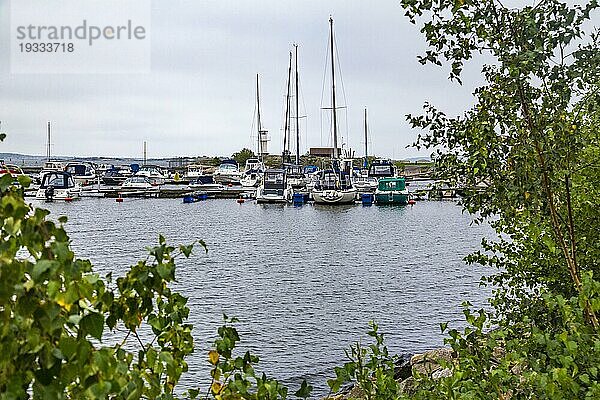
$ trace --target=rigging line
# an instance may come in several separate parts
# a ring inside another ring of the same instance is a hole
[[[323,71],[322,88],[320,104],[320,109],[319,113],[320,117],[320,146],[323,146],[323,109],[324,103],[323,105],[324,98],[325,88],[327,76],[329,53],[330,42],[331,38],[328,38],[325,54],[326,54],[326,57]]]
[[[307,139],[308,139],[307,131],[308,129],[308,118],[302,85],[299,79],[298,87],[299,95],[298,93],[299,99],[302,105],[301,109],[297,112],[302,115],[298,116],[300,120],[305,120],[304,124],[301,128],[300,143],[301,144],[300,148],[308,143]]]
[[[249,148],[253,148],[255,144],[257,146],[259,146],[255,143],[254,138],[254,133],[256,118],[257,105],[255,101],[254,104],[254,108],[252,116],[252,120],[250,137],[250,141]],[[258,153],[258,148],[257,150],[257,155]]]
[[[334,47],[336,55],[337,65],[339,73],[338,74],[340,80],[343,98],[344,98],[344,108],[347,108],[347,99],[345,89],[339,54],[338,49],[336,37],[334,37]],[[347,109],[344,114],[345,119],[345,123],[346,143],[349,149],[349,139],[348,118],[348,114]],[[343,136],[342,141],[343,143]]]

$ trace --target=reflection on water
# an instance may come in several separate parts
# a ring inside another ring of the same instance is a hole
[[[98,272],[123,274],[129,265],[145,255],[145,247],[156,244],[160,232],[173,244],[185,244],[203,238],[210,248],[207,256],[199,249],[192,258],[179,262],[177,289],[188,295],[197,350],[189,361],[190,370],[183,380],[185,385],[207,384],[209,378],[206,351],[214,339],[223,313],[238,317],[243,349],[250,349],[261,356],[260,370],[293,384],[305,377],[317,388],[317,394],[324,394],[326,377],[331,377],[332,367],[344,362],[343,349],[356,340],[365,339],[369,320],[376,320],[386,334],[389,350],[399,353],[423,351],[443,344],[438,322],[448,321],[462,326],[460,303],[465,299],[482,306],[487,293],[478,286],[480,276],[486,272],[480,267],[465,266],[461,259],[478,247],[482,236],[491,236],[489,228],[470,225],[471,220],[454,202],[420,202],[412,207],[393,206],[383,207],[308,205],[301,207],[275,205],[239,204],[234,200],[212,200],[191,204],[169,199],[126,199],[122,204],[110,199],[84,199],[73,203],[38,204],[51,210],[54,217],[65,214],[69,217],[68,228],[77,256],[91,259]]]

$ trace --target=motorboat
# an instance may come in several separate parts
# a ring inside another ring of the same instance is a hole
[[[293,191],[287,182],[286,169],[268,169],[264,172],[261,185],[256,189],[256,201],[259,203],[286,203],[292,200]]]
[[[82,186],[90,185],[96,183],[96,172],[92,165],[88,163],[70,162],[65,166],[65,171],[70,173],[75,181]]]
[[[210,183],[214,183],[213,176],[206,172],[207,167],[203,165],[197,164],[191,164],[187,166],[186,171],[184,175],[184,178],[191,182],[195,181],[197,182],[209,184]]]
[[[164,184],[169,177],[167,173],[161,168],[157,166],[149,165],[142,165],[139,169],[135,174],[135,176],[145,177],[150,180],[151,184],[158,185]]]
[[[404,205],[408,204],[409,197],[409,193],[406,187],[406,182],[404,177],[392,177],[390,178],[381,178],[378,182],[377,190],[375,192],[375,200],[376,204],[393,204]]]
[[[245,168],[241,178],[240,182],[243,187],[257,187],[260,185],[265,168],[264,163],[257,159],[251,158],[246,161]]]
[[[135,175],[126,179],[121,186],[122,189],[154,189],[158,186],[152,182],[150,178],[143,176]]]
[[[81,193],[81,187],[75,181],[70,173],[63,171],[51,171],[43,173],[41,180],[41,184],[36,194],[36,198],[48,201],[59,200],[71,201],[80,197]]]
[[[223,161],[216,170],[213,175],[213,179],[215,183],[224,184],[240,184],[242,174],[239,170],[238,164],[235,160],[229,159]]]
[[[288,184],[296,191],[298,190],[302,190],[306,188],[306,178],[304,174],[304,170],[301,165],[291,164],[285,164],[286,173],[287,177]]]
[[[123,184],[127,180],[129,176],[125,174],[123,170],[115,168],[107,170],[101,178],[104,184],[110,186],[119,186]]]

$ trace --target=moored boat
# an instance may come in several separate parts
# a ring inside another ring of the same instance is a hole
[[[139,176],[148,178],[152,184],[160,185],[165,183],[165,181],[169,178],[168,174],[164,171],[160,167],[151,165],[142,165],[139,169],[135,174],[135,176]]]
[[[316,179],[312,192],[312,196],[315,203],[328,204],[349,204],[355,202],[357,195],[357,190],[353,187],[350,175],[352,170],[352,165],[351,160],[343,160],[344,166],[340,165],[338,142],[337,112],[335,82],[335,58],[333,24],[333,19],[330,17],[330,37],[331,77],[332,85],[331,89],[332,113],[332,131],[333,141],[332,164],[331,169],[320,171],[316,173]]]
[[[68,172],[62,171],[51,171],[43,173],[41,180],[41,184],[36,194],[36,198],[48,201],[61,200],[69,201],[80,198],[81,190],[80,185],[76,183],[72,176]]]
[[[315,203],[320,204],[351,204],[355,202],[357,195],[357,191],[352,185],[349,175],[344,173],[338,169],[330,169],[326,170],[323,170],[316,173],[317,178],[312,192],[312,196]]]
[[[374,160],[369,167],[368,172],[368,177],[373,177],[377,179],[393,177],[396,175],[394,166],[390,160],[385,160],[382,159],[378,160]]]
[[[256,189],[256,201],[259,203],[286,203],[292,200],[293,191],[288,183],[285,169],[268,169],[264,172],[261,185]]]
[[[106,171],[101,177],[102,181],[105,185],[112,186],[119,186],[123,184],[127,180],[129,176],[123,173],[121,169],[114,168]]]
[[[241,178],[240,182],[243,187],[257,187],[260,185],[265,168],[265,164],[258,159],[252,158],[246,161],[245,168]]]
[[[375,202],[380,205],[387,204],[393,204],[404,205],[408,204],[409,197],[409,193],[406,187],[406,182],[404,177],[391,177],[387,178],[381,178],[378,182],[378,186],[375,192]]]
[[[65,167],[65,171],[70,173],[75,181],[82,186],[90,185],[91,184],[96,183],[96,172],[92,165],[88,163],[73,162],[69,162]]]
[[[215,183],[224,184],[240,184],[242,174],[239,170],[238,164],[234,159],[223,160],[212,176]]]

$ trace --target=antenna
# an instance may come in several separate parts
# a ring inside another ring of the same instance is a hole
[[[51,155],[51,124],[49,120],[47,123],[47,149],[46,153],[47,161],[50,161]]]
[[[257,149],[259,160],[264,161],[262,153],[262,144],[261,139],[262,131],[260,115],[260,102],[259,79],[259,75],[257,72],[256,79],[256,87],[257,109],[257,119],[258,141],[258,145]]]

